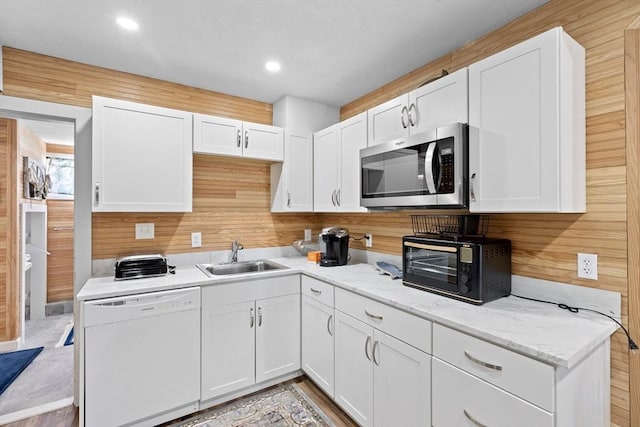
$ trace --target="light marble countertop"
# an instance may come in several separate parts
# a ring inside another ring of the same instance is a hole
[[[80,301],[194,286],[224,284],[240,281],[302,273],[405,311],[560,367],[571,368],[608,338],[618,327],[609,319],[589,312],[571,313],[556,306],[524,300],[511,296],[477,306],[402,285],[401,280],[392,280],[389,276],[381,274],[371,264],[357,263],[339,267],[323,267],[307,262],[306,257],[290,257],[270,258],[290,269],[210,278],[194,266],[176,268],[176,274],[153,278],[119,281],[114,281],[112,276],[91,278],[81,290],[76,298]]]

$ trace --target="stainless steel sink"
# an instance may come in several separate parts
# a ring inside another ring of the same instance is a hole
[[[274,262],[267,260],[257,260],[253,261],[250,261],[227,264],[197,264],[198,268],[211,277],[225,275],[256,273],[267,271],[287,269],[288,267],[283,266]]]

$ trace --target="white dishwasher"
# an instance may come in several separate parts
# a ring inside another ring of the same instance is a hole
[[[88,301],[84,305],[85,333],[85,426],[155,425],[162,419],[171,419],[197,410],[200,386],[200,287],[174,290]]]

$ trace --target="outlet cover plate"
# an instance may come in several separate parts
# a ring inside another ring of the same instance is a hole
[[[365,236],[365,246],[370,248],[371,246],[372,248],[372,234],[370,233],[366,233]]]
[[[154,223],[135,223],[135,239],[154,239]]]
[[[311,229],[304,229],[304,240],[307,241],[311,241]]]
[[[191,235],[191,242],[192,248],[202,247],[202,237],[201,232],[192,232]]]
[[[598,262],[598,258],[597,254],[593,254],[577,253],[577,277],[582,278],[597,280],[598,278],[598,271],[597,266]]]

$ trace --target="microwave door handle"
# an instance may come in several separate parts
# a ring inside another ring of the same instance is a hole
[[[425,157],[425,177],[428,190],[430,194],[436,194],[436,187],[433,174],[433,167],[434,155],[436,147],[436,142],[429,144]]]

